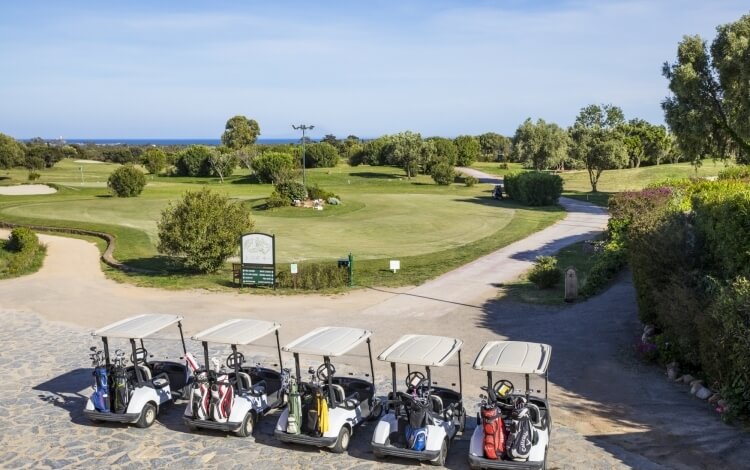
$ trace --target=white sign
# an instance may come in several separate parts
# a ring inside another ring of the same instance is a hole
[[[396,272],[396,271],[400,269],[400,260],[390,260],[390,270],[392,270],[395,274]]]
[[[274,265],[274,256],[273,237],[269,235],[255,233],[243,235],[241,240],[242,252],[242,264],[251,264]]]
[[[298,272],[298,265],[295,263],[290,265],[291,274],[297,274]]]

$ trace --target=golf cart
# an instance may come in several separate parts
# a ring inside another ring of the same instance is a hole
[[[430,462],[434,465],[444,465],[450,443],[463,428],[465,421],[465,410],[462,399],[462,380],[460,352],[463,342],[458,339],[438,336],[418,335],[405,335],[381,354],[377,359],[391,363],[393,391],[389,395],[387,412],[380,420],[374,432],[371,444],[375,456],[379,458],[387,455]],[[458,357],[458,391],[448,388],[434,386],[431,368],[444,366],[456,353]],[[396,364],[407,364],[406,392],[398,391]],[[412,370],[412,366],[424,367],[426,374],[416,370]]]
[[[188,369],[184,363],[172,361],[151,361],[143,340],[170,326],[176,324],[179,330],[182,344],[182,354],[186,353],[180,315],[144,314],[122,320],[93,332],[92,335],[101,337],[104,349],[98,350],[93,346],[91,357],[95,367],[94,373],[96,382],[92,396],[88,399],[84,411],[84,416],[95,422],[100,421],[131,423],[143,428],[151,426],[155,420],[161,406],[179,397],[184,397],[189,379]],[[111,356],[109,342],[111,338],[125,339],[129,341],[131,347],[130,366],[123,350],[118,349]]]
[[[189,367],[193,370],[193,380],[190,388],[189,401],[182,418],[190,431],[200,428],[233,432],[242,437],[247,437],[252,433],[257,419],[272,409],[281,405],[284,401],[282,360],[278,332],[280,325],[272,322],[246,319],[233,319],[192,336],[193,340],[202,342],[204,361],[204,368],[200,366],[191,355],[187,355]],[[238,345],[244,346],[254,342],[275,332],[280,372],[260,365],[251,366],[245,365],[244,355],[236,349]],[[211,370],[209,358],[208,343],[216,343],[230,345],[232,351],[226,360],[226,370],[223,365]]]
[[[548,380],[547,372],[551,356],[551,347],[545,344],[510,341],[494,341],[486,343],[474,361],[473,369],[487,371],[487,385],[481,388],[488,393],[482,396],[481,411],[477,418],[478,424],[470,441],[469,462],[472,469],[486,468],[491,469],[545,469],[547,452],[551,430],[551,420],[547,398]],[[544,397],[538,396],[542,391],[530,389],[530,375],[544,376]],[[508,378],[509,374],[525,377],[525,389],[518,389]],[[494,383],[494,373],[503,375]]]
[[[281,412],[273,435],[282,442],[301,444],[330,448],[334,453],[341,453],[347,450],[354,427],[373,417],[379,416],[382,408],[379,400],[374,397],[375,389],[374,374],[370,341],[371,332],[363,329],[343,327],[321,327],[297,339],[282,349],[294,354],[296,377],[290,384],[288,406]],[[336,376],[336,370],[330,358],[341,356],[363,343],[367,343],[370,366],[371,381],[350,376]],[[303,381],[300,366],[300,354],[323,356],[323,363],[316,369],[312,367],[307,371],[311,376],[309,381]]]

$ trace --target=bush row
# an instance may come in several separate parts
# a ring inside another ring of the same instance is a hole
[[[542,206],[556,204],[563,190],[563,182],[560,176],[542,172],[516,172],[508,174],[504,178],[504,182],[505,190],[509,197],[523,204],[533,206]]]
[[[332,263],[306,263],[298,265],[298,275],[292,275],[290,271],[286,270],[277,273],[277,286],[283,288],[294,288],[312,290],[317,290],[333,288],[340,288],[348,286],[349,280],[348,268],[338,267],[337,263]]]

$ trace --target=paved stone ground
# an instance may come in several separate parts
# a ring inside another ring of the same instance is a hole
[[[82,411],[93,381],[87,357],[88,347],[96,343],[87,332],[65,325],[45,321],[31,312],[0,310],[0,319],[4,327],[0,335],[0,362],[6,372],[0,382],[0,417],[3,427],[0,436],[0,466],[7,468],[65,468],[113,465],[119,468],[266,468],[299,468],[336,469],[400,468],[420,465],[407,460],[376,461],[368,448],[374,425],[369,424],[356,430],[348,454],[336,455],[324,450],[280,444],[272,436],[275,412],[264,418],[256,429],[254,437],[245,439],[214,432],[188,433],[180,418],[184,404],[177,404],[164,408],[154,426],[146,430],[118,424],[93,424],[83,417]],[[621,462],[568,428],[555,424],[549,463],[549,468],[627,468]],[[465,468],[470,428],[451,448],[446,468]],[[174,351],[179,346],[177,342],[151,343],[151,351],[158,357],[168,350]],[[468,415],[476,414],[476,400],[467,397]],[[380,393],[388,388],[384,381]],[[474,419],[469,419],[469,426],[474,427]]]

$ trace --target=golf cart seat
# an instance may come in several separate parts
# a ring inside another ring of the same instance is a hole
[[[153,372],[153,377],[154,377],[164,374],[168,377],[171,390],[174,392],[180,391],[188,385],[189,372],[185,364],[168,361],[154,361],[149,364]]]
[[[249,390],[253,388],[252,383],[250,375],[244,372],[238,372],[237,375],[238,381],[241,386],[242,390]]]
[[[242,371],[248,373],[252,381],[253,388],[262,387],[266,394],[273,394],[281,389],[281,374],[277,371],[262,367],[243,367]]]
[[[341,385],[336,384],[332,384],[329,386],[329,396],[331,396],[336,404],[346,402],[346,397],[344,389]]]
[[[430,399],[432,407],[432,412],[436,413],[434,414],[442,415],[444,409],[442,400],[439,396],[435,395],[430,395]]]

